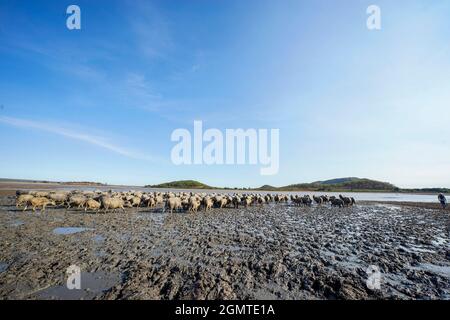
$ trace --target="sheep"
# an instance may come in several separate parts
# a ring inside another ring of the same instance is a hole
[[[331,204],[332,208],[333,206],[344,207],[344,201],[340,199],[334,198],[332,199],[330,199]]]
[[[347,197],[343,197],[342,195],[339,195],[339,198],[343,201],[345,206],[353,205],[352,204],[352,200],[351,199]]]
[[[261,197],[258,197],[257,199],[257,203],[262,206],[265,202],[265,198]]]
[[[312,200],[309,195],[306,195],[301,198],[302,204],[309,206],[313,205],[312,204]]]
[[[205,211],[210,210],[211,210],[214,204],[213,200],[208,196],[204,197],[202,201],[204,208]]]
[[[27,202],[31,200],[34,196],[30,194],[21,194],[17,197],[16,202],[16,208],[18,208],[22,206],[23,204],[26,207]]]
[[[93,199],[88,199],[85,203],[85,213],[88,209],[96,212],[97,214],[101,207],[101,203],[100,202]]]
[[[166,204],[166,208],[169,208],[171,214],[174,210],[180,209],[182,205],[181,200],[180,198],[176,197],[171,197],[167,199]]]
[[[147,201],[147,207],[152,208],[154,208],[156,206],[156,202],[154,198],[152,197],[150,197]]]
[[[33,192],[33,195],[36,197],[48,197],[49,193],[50,192],[42,191],[37,191]]]
[[[251,205],[252,201],[252,200],[251,196],[244,196],[242,199],[242,203],[245,208],[246,208]]]
[[[219,208],[223,208],[227,206],[228,202],[228,199],[226,197],[222,197],[224,198],[221,198],[218,204],[219,204]]]
[[[105,213],[110,209],[113,209],[113,213],[114,213],[116,209],[122,209],[125,214],[124,204],[125,204],[123,200],[120,198],[104,196],[102,196],[100,200],[101,204],[101,207],[104,209]]]
[[[78,208],[82,208],[87,200],[87,199],[85,196],[81,195],[76,195],[69,197],[69,199],[67,202],[67,209],[69,209],[73,206],[77,206]]]
[[[232,203],[234,208],[237,209],[238,209],[239,205],[240,202],[241,204],[241,200],[242,201],[240,197],[236,195],[234,195],[234,197],[232,199]]]
[[[132,207],[135,207],[133,206],[139,207],[141,203],[141,198],[137,196],[132,196],[131,199],[129,199],[130,202]]]
[[[193,212],[197,212],[198,209],[200,205],[200,203],[196,197],[195,196],[191,196],[189,199],[189,211]]]
[[[65,193],[57,192],[55,193],[51,193],[49,194],[49,198],[54,201],[58,204],[63,204],[65,203],[67,199],[67,194]]]
[[[316,197],[318,196],[313,195],[313,199],[318,205],[322,204],[322,198],[320,197]]]
[[[36,208],[41,208],[41,212],[44,212],[46,208],[47,205],[51,205],[56,206],[56,202],[45,197],[34,197],[27,202],[27,204],[31,205],[34,213],[36,210]],[[24,210],[25,211],[27,207],[27,205]]]

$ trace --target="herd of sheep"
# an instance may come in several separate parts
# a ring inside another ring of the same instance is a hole
[[[16,191],[16,207],[25,209],[30,208],[35,212],[37,208],[44,212],[47,206],[52,206],[82,209],[97,212],[103,210],[105,213],[110,210],[114,212],[119,209],[125,212],[125,208],[133,208],[144,207],[151,208],[160,207],[171,212],[184,210],[190,212],[196,212],[200,210],[208,211],[214,208],[222,208],[229,207],[238,208],[242,206],[262,205],[270,203],[290,203],[297,206],[312,206],[313,202],[318,205],[329,204],[338,207],[351,206],[355,204],[354,198],[341,196],[337,197],[333,196],[329,197],[325,195],[311,197],[307,195],[302,196],[281,194],[232,194],[201,193],[185,192],[143,192],[139,191],[117,192],[111,191],[32,191],[26,192]]]

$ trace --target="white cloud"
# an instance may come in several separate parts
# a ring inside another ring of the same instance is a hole
[[[150,161],[155,159],[152,157],[132,151],[107,141],[104,137],[95,136],[87,133],[78,132],[62,127],[41,122],[30,120],[4,116],[0,116],[0,122],[13,126],[22,128],[31,129],[48,132],[72,139],[82,141],[87,143],[110,151],[132,159],[145,160]]]

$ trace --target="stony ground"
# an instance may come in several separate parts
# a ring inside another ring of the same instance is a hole
[[[42,214],[24,213],[14,207],[12,197],[1,197],[0,202],[0,297],[6,299],[309,299],[450,299],[450,245],[449,232],[450,216],[442,211],[429,209],[370,204],[341,209],[325,207],[301,208],[283,204],[243,209],[216,209],[210,212],[194,214],[153,212],[133,209],[125,213],[89,214],[61,209],[51,209]],[[66,285],[66,268],[71,265],[78,265],[81,269],[82,290],[67,290]],[[372,264],[381,271],[380,290],[371,290],[366,286],[367,269]],[[61,227],[83,227],[84,231],[71,234],[57,234]]]

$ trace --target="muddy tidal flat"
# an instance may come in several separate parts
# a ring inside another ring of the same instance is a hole
[[[171,213],[143,208],[127,209],[127,213],[92,214],[81,211],[52,208],[43,213],[22,212],[14,207],[14,196],[1,196],[0,201],[0,298],[5,299],[450,299],[450,216],[448,211],[417,207],[376,204],[361,204],[347,208],[332,208],[328,206],[296,207],[286,204],[255,206],[245,209],[215,209],[207,213]],[[71,264],[81,267],[81,290],[68,290],[66,286],[66,270]],[[371,264],[380,270],[380,289],[368,289],[366,282],[369,275],[365,272]]]

